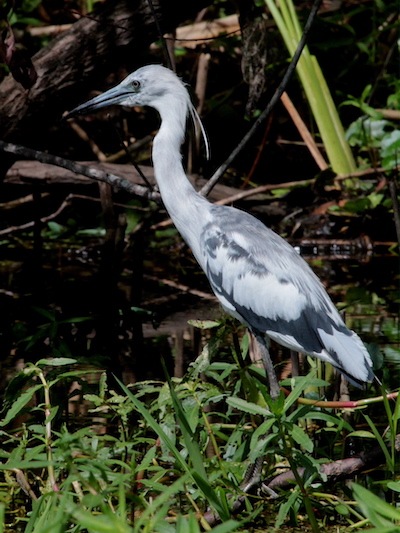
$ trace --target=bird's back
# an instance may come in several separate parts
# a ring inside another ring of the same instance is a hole
[[[347,328],[319,279],[300,255],[282,238],[248,213],[230,207],[210,206],[210,221],[205,224],[201,236],[202,255],[198,260],[206,273],[213,289],[226,311],[245,323],[254,331],[263,333],[284,346],[313,355],[331,363],[341,371],[354,383],[372,381],[373,375],[370,357],[362,342],[356,334]]]

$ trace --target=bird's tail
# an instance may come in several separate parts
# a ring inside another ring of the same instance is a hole
[[[370,355],[360,338],[355,332],[346,329],[334,331],[333,335],[319,329],[318,333],[322,343],[325,347],[324,354],[320,354],[336,368],[345,375],[349,382],[356,386],[361,388],[364,383],[373,381],[375,377],[372,363]]]

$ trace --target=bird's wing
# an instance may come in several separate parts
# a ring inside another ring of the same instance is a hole
[[[218,208],[203,229],[201,247],[203,253],[201,262],[216,295],[227,312],[238,318],[252,329],[266,334],[279,343],[292,349],[305,352],[328,361],[346,373],[361,379],[370,374],[370,359],[360,339],[346,327],[318,278],[306,263],[288,243],[252,216],[239,210],[230,208],[224,209]],[[354,360],[354,365],[344,359],[351,359],[351,352],[354,348],[361,353]],[[356,365],[367,368],[362,371],[357,370]]]

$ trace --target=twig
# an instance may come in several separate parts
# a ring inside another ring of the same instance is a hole
[[[164,52],[164,57],[168,67],[173,70],[173,63],[171,57],[170,51],[167,46],[166,41],[163,37],[163,33],[157,13],[152,0],[147,0],[149,7],[153,17],[154,22],[156,26],[158,35],[160,40],[161,40],[163,52]]]
[[[49,215],[40,218],[40,222],[44,224],[49,221],[54,219],[70,204],[73,199],[82,199],[87,201],[96,202],[100,202],[100,198],[94,198],[89,196],[71,193],[66,197],[56,211],[55,211]],[[10,226],[4,229],[0,230],[0,236],[8,235],[8,234],[29,229],[35,225],[35,221],[31,221],[24,224],[17,226]],[[127,209],[133,209],[138,210],[139,208],[137,206],[133,207],[129,205],[116,202],[114,205],[120,207]],[[1,209],[1,203],[0,206]]]
[[[217,204],[224,205],[228,204],[262,193],[272,190],[283,189],[288,189],[298,187],[310,186],[315,184],[316,180],[315,178],[294,181],[284,182],[276,184],[267,184],[256,187],[252,189],[240,192],[220,200],[216,202]],[[381,167],[380,167],[378,168],[371,168],[354,172],[354,173],[343,175],[338,175],[334,177],[334,181],[344,181],[348,179],[380,174],[388,171]],[[398,168],[400,170],[400,164]]]
[[[329,401],[323,400],[319,401],[300,397],[297,401],[298,404],[307,405],[311,405],[315,407],[321,408],[332,409],[354,409],[367,406],[367,405],[384,402],[384,397],[390,400],[396,399],[400,393],[394,391],[393,393],[389,393],[384,396],[379,396],[371,398],[366,398],[354,401]],[[291,392],[284,388],[281,388],[287,397]]]
[[[8,201],[9,202],[0,203],[0,209],[5,210],[10,210],[19,207],[24,204],[30,203],[34,201],[33,194],[29,194],[25,196],[17,199]],[[49,196],[50,193],[42,193],[42,198]]]
[[[248,190],[240,192],[220,200],[216,202],[216,204],[223,205],[230,204],[248,197],[272,190],[291,188],[298,187],[313,185],[316,181],[314,177],[310,179],[295,181],[285,182],[278,184],[268,184],[264,185]]]
[[[20,156],[24,158],[33,159],[44,163],[62,167],[67,169],[77,174],[81,174],[91,179],[98,181],[107,183],[117,189],[125,190],[129,193],[152,200],[158,203],[162,202],[161,201],[159,193],[150,191],[145,187],[133,183],[112,173],[107,172],[68,160],[61,157],[34,150],[26,147],[5,142],[0,140],[0,150],[4,152]]]
[[[320,474],[327,476],[327,483],[332,483],[338,480],[353,477],[358,473],[369,468],[379,465],[385,459],[381,447],[377,446],[369,452],[363,452],[357,457],[342,459],[328,463],[322,464],[320,468]],[[296,476],[292,469],[273,477],[262,481],[258,484],[259,491],[264,493],[271,497],[271,494],[275,494],[277,489],[284,489],[293,486],[297,475],[302,477],[306,469],[302,467],[296,470]],[[243,507],[248,496],[240,496],[232,505],[231,509],[233,513],[239,512]],[[205,519],[211,527],[219,522],[220,518],[213,511],[209,511],[204,514]],[[399,452],[397,445],[396,452]]]
[[[302,36],[300,40],[295,53],[292,58],[288,68],[280,84],[275,92],[266,108],[261,114],[239,144],[233,150],[226,160],[217,170],[200,192],[202,195],[207,196],[223,174],[244,148],[256,132],[259,126],[269,115],[281,97],[287,85],[293,74],[299,59],[306,43],[307,37],[322,0],[315,0],[303,30]]]
[[[4,229],[0,230],[0,236],[7,235],[14,232],[26,230],[35,226],[36,222],[34,220],[18,226],[10,226]],[[47,216],[40,218],[40,223],[45,223],[57,217],[69,204],[71,199],[74,195],[70,194],[61,204],[57,210],[51,214]]]
[[[313,158],[321,171],[327,170],[329,167],[324,158],[316,143],[310,133],[306,125],[286,92],[284,92],[281,97],[281,100],[285,108],[289,114],[292,120],[305,143]]]
[[[213,301],[217,301],[215,296],[212,294],[189,288],[191,287],[173,281],[168,279],[161,279],[157,277],[149,275],[144,275],[144,278],[159,283],[163,284],[189,294],[192,294],[201,298]]]
[[[400,112],[399,110],[389,109],[376,109],[377,112],[382,114],[383,118],[385,118],[389,120],[400,120]]]
[[[84,129],[73,119],[69,119],[67,122],[73,131],[85,142],[89,145],[93,153],[97,158],[100,162],[105,162],[107,159],[106,155],[102,152],[97,144],[92,140]]]
[[[258,147],[257,152],[253,161],[252,165],[243,182],[240,189],[245,189],[251,181],[256,170],[259,164],[266,145],[272,122],[271,117],[266,122],[262,139]]]
[[[72,24],[60,24],[58,25],[52,25],[37,27],[28,27],[27,32],[33,37],[53,37],[71,29]]]
[[[394,177],[393,177],[388,180],[388,185],[392,203],[394,220],[395,224],[397,239],[400,247],[400,209],[399,202],[397,194],[397,186]]]
[[[11,471],[15,473],[17,482],[25,494],[31,498],[31,500],[36,501],[38,500],[38,498],[32,489],[27,478],[22,470],[17,468],[12,468]]]

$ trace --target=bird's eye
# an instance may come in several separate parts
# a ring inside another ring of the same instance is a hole
[[[140,82],[137,80],[133,80],[131,85],[133,89],[138,90],[140,87]]]

